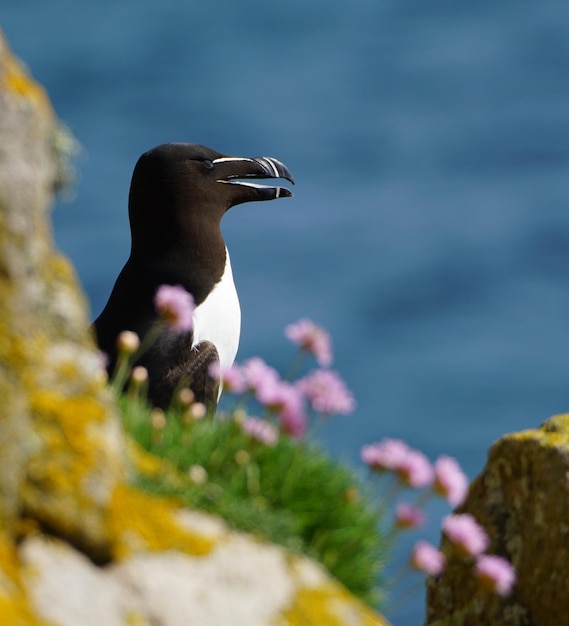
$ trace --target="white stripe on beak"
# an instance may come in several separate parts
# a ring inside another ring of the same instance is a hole
[[[249,162],[253,163],[256,162],[255,159],[251,158],[241,157],[221,157],[212,161],[214,164],[226,162],[233,162],[238,161]]]

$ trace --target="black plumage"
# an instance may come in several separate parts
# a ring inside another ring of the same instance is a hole
[[[117,359],[116,337],[124,330],[134,331],[143,339],[155,324],[158,316],[153,302],[158,287],[164,284],[182,286],[193,295],[198,310],[207,300],[226,272],[229,261],[220,228],[221,219],[229,208],[244,202],[274,199],[293,195],[286,188],[261,184],[252,179],[282,178],[294,182],[290,172],[281,162],[269,157],[252,158],[230,157],[200,145],[183,143],[162,144],[143,154],[134,168],[129,197],[129,214],[131,233],[131,249],[129,258],[118,277],[106,306],[93,325],[100,349],[109,356],[108,369],[112,375]],[[149,399],[156,406],[167,407],[175,390],[183,385],[191,388],[197,400],[209,404],[217,402],[217,386],[208,373],[208,365],[219,359],[220,348],[207,336],[219,334],[219,329],[209,328],[206,320],[196,343],[193,331],[177,334],[163,329],[137,362],[149,372]]]

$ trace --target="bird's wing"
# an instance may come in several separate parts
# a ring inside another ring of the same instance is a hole
[[[153,403],[158,406],[167,407],[175,398],[175,393],[185,387],[189,387],[195,395],[195,401],[204,403],[209,410],[214,409],[218,401],[219,389],[219,381],[211,375],[209,369],[212,363],[219,362],[219,356],[215,345],[208,341],[202,341],[192,348],[185,350],[182,358],[169,368],[155,385],[152,394]]]

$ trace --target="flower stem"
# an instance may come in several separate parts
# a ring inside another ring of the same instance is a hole
[[[400,596],[388,602],[384,608],[384,612],[392,614],[395,613],[403,607],[409,600],[411,598],[419,593],[425,585],[424,579],[421,579],[413,584],[404,591],[402,592]],[[398,579],[400,580],[406,573],[412,571],[405,566],[395,576],[394,582]]]
[[[295,354],[288,367],[282,380],[290,381],[294,380],[298,373],[301,369],[302,363],[305,359],[306,353],[304,349],[300,348]]]

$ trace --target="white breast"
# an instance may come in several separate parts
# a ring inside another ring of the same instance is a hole
[[[235,358],[239,344],[241,317],[239,301],[233,279],[229,253],[226,248],[226,263],[225,270],[221,279],[215,286],[204,302],[195,309],[193,317],[193,346],[204,340],[211,341],[216,347],[219,355],[221,366],[225,368],[231,366]]]

